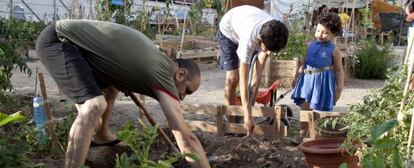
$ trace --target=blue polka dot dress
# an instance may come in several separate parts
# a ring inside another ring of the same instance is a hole
[[[295,104],[300,105],[305,101],[310,104],[310,108],[316,111],[332,111],[333,107],[335,103],[334,97],[336,85],[336,79],[334,71],[332,67],[331,69],[320,72],[308,74],[302,73],[300,75],[295,86],[294,91],[291,98],[293,99]],[[325,67],[329,66],[333,66],[333,55],[335,47],[334,43],[328,42],[322,42],[314,41],[308,46],[307,56],[303,68],[306,69],[312,69]]]

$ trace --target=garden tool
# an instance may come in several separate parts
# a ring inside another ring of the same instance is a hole
[[[154,126],[158,125],[158,124],[149,113],[147,110],[141,103],[135,95],[131,92],[128,92],[125,94],[129,95],[134,102],[138,107],[142,109],[145,116],[148,120],[152,126]],[[160,127],[157,127],[157,129],[158,133],[162,136],[166,143],[171,146],[174,152],[179,153],[181,152],[178,149],[167,135]]]

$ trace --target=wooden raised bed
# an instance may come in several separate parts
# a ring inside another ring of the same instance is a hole
[[[243,116],[243,114],[241,106],[212,105],[202,105],[186,104],[182,106],[184,114],[199,115],[212,115],[216,117],[216,121],[209,121],[187,120],[187,125],[194,131],[200,131],[204,132],[217,133],[217,136],[223,136],[227,133],[234,134],[245,134],[246,132],[244,128],[242,123],[229,123],[224,121],[224,116]],[[276,117],[272,125],[256,124],[252,135],[256,136],[263,137],[275,140],[279,140],[282,136],[287,136],[287,126],[284,126],[281,122],[281,118],[287,118],[287,111],[286,107],[277,106],[273,107],[256,106],[252,107],[252,117]]]
[[[264,71],[263,83],[266,87],[272,84],[275,80],[279,80],[281,83],[281,87],[284,88],[290,88],[294,79],[294,77],[300,66],[300,63],[297,58],[293,60],[273,60],[267,61],[265,70]]]

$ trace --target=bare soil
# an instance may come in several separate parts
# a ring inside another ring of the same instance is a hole
[[[244,139],[240,137],[218,137],[214,134],[210,134],[201,132],[196,132],[204,148],[212,166],[217,168],[222,167],[230,168],[249,167],[305,167],[303,154],[296,149],[295,145],[291,144],[286,140],[282,140],[280,143],[265,141],[260,137],[257,138],[265,144],[261,144],[251,139]],[[195,104],[223,104],[224,100],[223,94],[225,73],[212,61],[203,61],[199,63],[202,75],[202,83],[200,88],[192,95],[188,96],[182,103]],[[370,88],[378,88],[382,86],[384,82],[383,80],[364,80],[349,78],[346,81],[342,96],[333,111],[347,112],[350,105],[361,102],[363,96],[368,94]],[[36,58],[33,54],[30,55],[35,59],[28,64],[34,72],[36,68],[44,73],[49,100],[52,106],[54,118],[60,118],[75,111],[73,104],[63,95],[59,91],[55,83],[43,66]],[[138,117],[136,105],[130,99],[119,93],[110,125],[114,132],[128,120],[136,120]],[[17,70],[13,73],[12,82],[14,88],[10,94],[32,96],[35,94],[34,88],[35,82],[35,75],[29,77]],[[167,123],[159,105],[154,99],[146,98],[146,105],[152,116],[160,123],[161,127],[167,127]],[[62,167],[63,163],[63,158],[56,160],[47,157],[42,159],[36,159],[35,162],[44,163],[46,167]],[[289,94],[277,104],[285,104],[294,110],[294,117],[299,117],[299,107],[293,104]],[[168,151],[168,147],[164,147],[157,145],[154,150],[154,155],[163,156]],[[283,93],[286,89],[279,89],[279,93]],[[175,167],[184,167],[184,163]]]

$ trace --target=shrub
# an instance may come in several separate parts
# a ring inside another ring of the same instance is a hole
[[[392,58],[390,51],[390,45],[385,45],[382,47],[377,46],[374,39],[369,39],[367,40],[363,40],[357,45],[361,47],[358,48],[354,54],[354,66],[353,71],[354,69],[354,74],[357,78],[368,79],[383,79],[386,77],[386,73],[387,69],[391,66]]]

